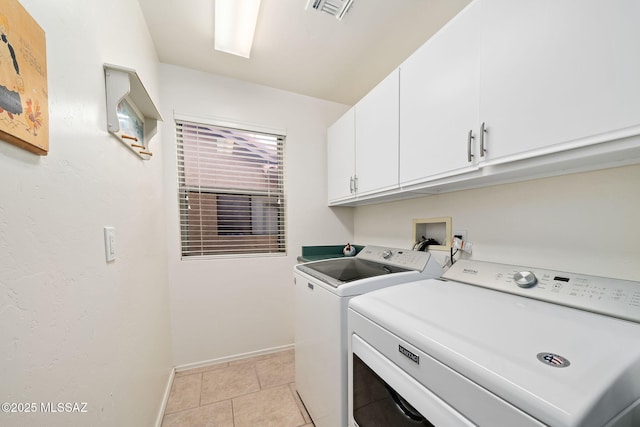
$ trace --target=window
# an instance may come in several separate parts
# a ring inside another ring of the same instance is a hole
[[[178,152],[179,199],[182,257],[254,254],[281,254],[286,252],[284,175],[283,170],[283,160],[284,136],[275,134],[195,122],[176,118],[176,128]]]

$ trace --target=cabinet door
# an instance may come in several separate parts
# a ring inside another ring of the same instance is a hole
[[[349,199],[354,197],[353,181],[355,173],[355,109],[351,108],[328,129],[327,142],[327,158],[328,194],[329,203],[341,200]]]
[[[486,160],[496,163],[558,151],[587,144],[582,138],[591,137],[640,124],[640,2],[636,0],[520,0],[485,0],[482,29],[482,79],[480,99],[481,121],[486,122]],[[590,143],[599,141],[591,138]]]
[[[357,188],[358,196],[373,192],[398,188],[399,109],[399,70],[395,70],[356,104],[356,166]]]
[[[469,131],[474,133],[470,154],[474,154],[477,141],[479,82],[479,11],[482,4],[475,2],[467,7],[401,65],[400,106],[400,184],[409,184],[475,169],[475,158],[469,159]]]

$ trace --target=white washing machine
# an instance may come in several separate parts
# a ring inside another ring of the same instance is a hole
[[[443,426],[473,426],[640,427],[640,283],[578,274],[481,262],[459,261],[438,280],[419,281],[377,291],[352,299],[348,311],[350,342],[349,373],[349,424],[358,427]]]
[[[355,296],[401,283],[440,276],[443,268],[427,253],[403,249],[366,246],[354,257],[339,258],[300,264],[294,267],[295,307],[295,362],[296,388],[316,427],[345,427],[347,423],[347,366],[348,354],[347,331],[347,315],[348,301]]]

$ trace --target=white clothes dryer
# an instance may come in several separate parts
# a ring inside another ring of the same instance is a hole
[[[441,426],[482,426],[627,427],[640,426],[640,283],[564,272],[465,260],[456,262],[441,278],[404,284],[362,295],[350,301],[348,313],[350,351],[349,364],[349,391],[350,425],[360,427]]]

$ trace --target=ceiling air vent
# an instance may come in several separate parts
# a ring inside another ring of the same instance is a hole
[[[308,0],[306,8],[307,10],[311,9],[330,14],[331,16],[335,16],[337,20],[342,20],[353,4],[353,0]]]

